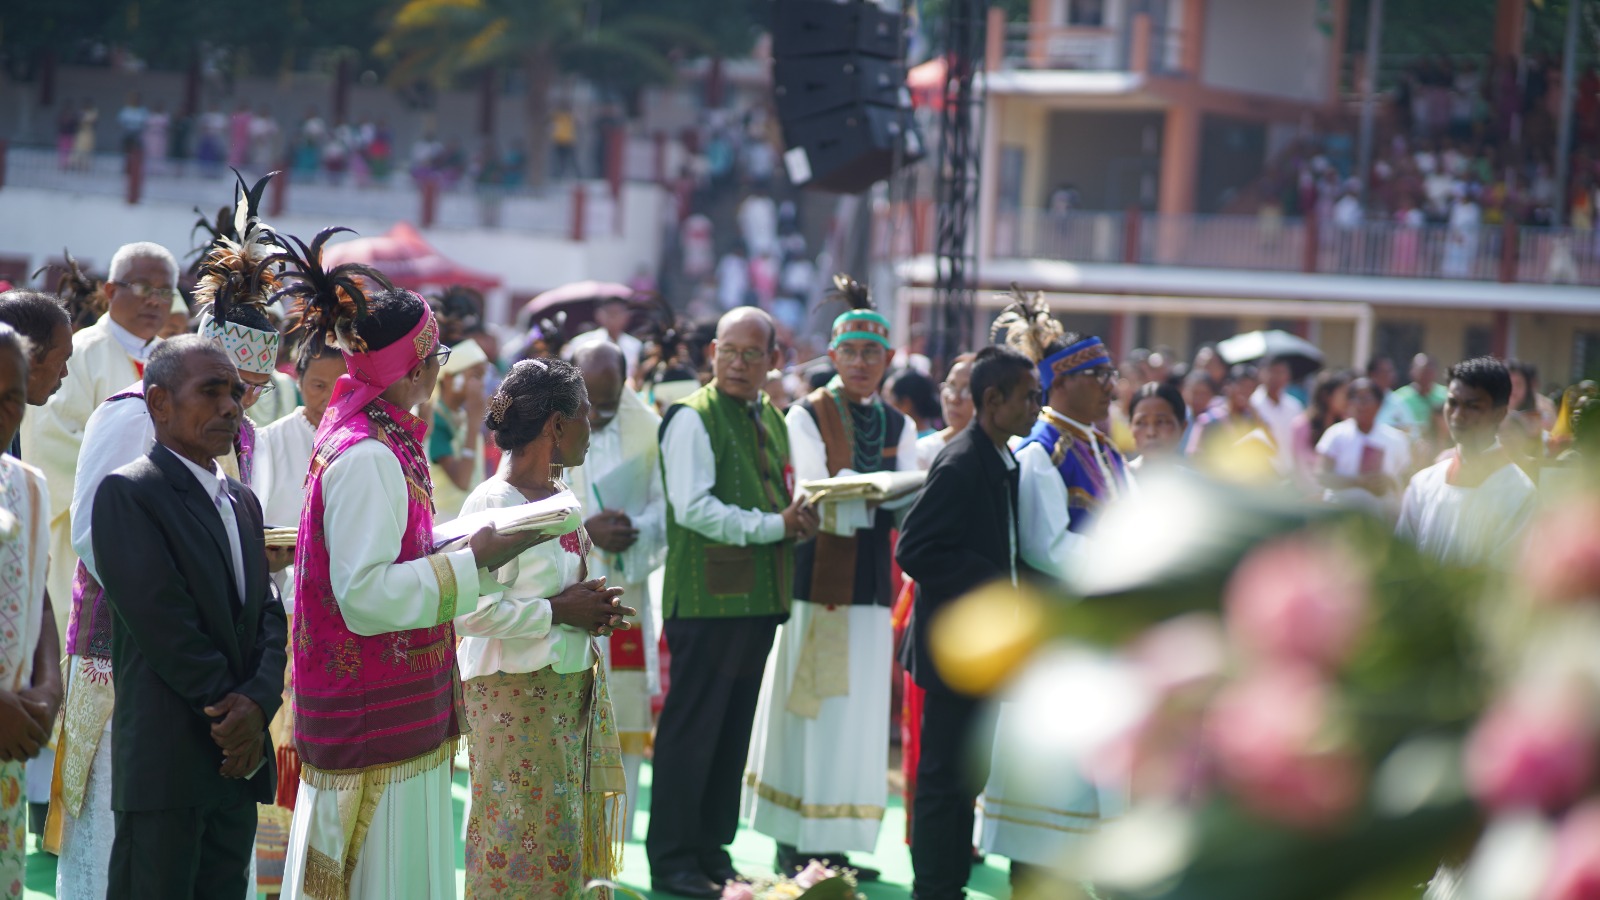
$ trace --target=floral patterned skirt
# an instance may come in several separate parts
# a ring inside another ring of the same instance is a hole
[[[27,805],[24,795],[24,763],[20,761],[0,762],[0,898],[23,898],[27,832],[25,827]]]
[[[585,745],[593,671],[562,675],[545,668],[535,673],[495,674],[465,681],[464,688],[469,734],[472,804],[467,826],[466,859],[466,897],[471,898],[583,898],[583,864]]]

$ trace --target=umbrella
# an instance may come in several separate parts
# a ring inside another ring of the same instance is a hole
[[[536,295],[523,308],[522,321],[532,323],[561,312],[567,313],[567,328],[570,337],[572,328],[593,321],[595,307],[601,300],[617,298],[636,306],[642,298],[639,292],[622,283],[586,280],[562,285]]]
[[[468,268],[447,258],[429,244],[415,227],[406,222],[399,222],[383,235],[359,238],[328,246],[324,254],[325,265],[332,266],[352,262],[368,264],[380,271],[397,287],[415,290],[437,286],[462,285],[482,290],[498,287],[502,282],[498,276]]]
[[[1299,380],[1322,368],[1324,364],[1324,355],[1316,345],[1302,338],[1281,330],[1244,332],[1220,342],[1215,349],[1226,364],[1257,363],[1268,358],[1285,359],[1290,365],[1294,379]]]

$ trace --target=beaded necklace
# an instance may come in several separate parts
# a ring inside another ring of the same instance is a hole
[[[410,430],[401,425],[377,402],[367,405],[366,411],[371,421],[378,426],[383,433],[383,439],[395,452],[407,481],[408,489],[413,498],[433,509],[431,475],[426,456],[420,442]]]
[[[835,388],[830,391],[838,410],[852,454],[852,467],[859,472],[873,472],[882,470],[884,442],[886,435],[886,416],[882,402],[875,401],[864,405],[847,401],[841,388]]]

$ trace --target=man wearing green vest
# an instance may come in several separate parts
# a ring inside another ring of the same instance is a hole
[[[714,381],[670,407],[663,421],[661,458],[667,503],[668,550],[663,599],[664,634],[671,654],[670,689],[657,727],[651,819],[647,839],[653,890],[678,896],[718,898],[725,882],[739,877],[726,850],[737,829],[741,781],[765,664],[777,627],[788,615],[793,575],[793,541],[815,535],[817,514],[794,500],[786,421],[762,392],[769,370],[780,364],[774,325],[769,315],[754,307],[740,307],[721,318],[712,347]]]

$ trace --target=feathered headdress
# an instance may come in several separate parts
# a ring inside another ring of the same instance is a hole
[[[655,346],[654,357],[648,380],[655,383],[662,381],[683,348],[684,335],[678,324],[677,312],[664,297],[656,294],[651,305],[652,321],[655,333],[652,339]]]
[[[55,292],[66,305],[71,321],[71,327],[75,331],[91,324],[107,311],[107,302],[103,288],[103,280],[94,278],[86,274],[70,252],[63,248],[64,265]],[[46,265],[33,273],[30,277],[35,278],[53,266]]]
[[[1036,363],[1042,362],[1060,342],[1065,332],[1063,327],[1052,316],[1042,291],[1029,296],[1013,283],[1009,296],[1013,298],[996,319],[991,329],[991,341],[1005,343],[1021,352]]]
[[[834,276],[830,298],[844,299],[852,308],[836,317],[833,324],[830,350],[846,340],[871,340],[889,348],[890,323],[882,314],[876,311],[868,289],[847,274],[839,273]]]
[[[331,237],[342,232],[354,232],[349,227],[335,226],[321,230],[309,244],[292,235],[285,235],[289,243],[272,259],[285,263],[284,279],[289,283],[273,294],[273,299],[294,298],[296,302],[290,313],[306,331],[322,335],[323,340],[349,354],[366,352],[366,344],[355,331],[355,323],[368,315],[365,279],[369,279],[385,290],[392,290],[392,284],[374,267],[359,263],[346,263],[328,268],[322,260],[324,246]]]
[[[1038,371],[1042,390],[1047,393],[1056,378],[1112,364],[1108,350],[1098,337],[1079,338],[1074,334],[1070,334],[1052,317],[1043,292],[1035,292],[1030,298],[1013,283],[1010,295],[1013,299],[996,320],[991,330],[991,341],[997,341],[1003,333],[1006,343],[1033,360]]]
[[[265,308],[280,286],[275,269],[282,249],[277,242],[277,236],[260,220],[259,203],[267,183],[277,172],[269,173],[252,186],[247,185],[240,174],[234,170],[237,181],[232,216],[219,215],[217,227],[213,229],[203,220],[196,225],[197,229],[204,224],[212,234],[212,240],[195,269],[198,278],[194,292],[195,302],[202,307],[209,305],[212,319],[219,322],[229,321],[228,309],[235,304]]]

